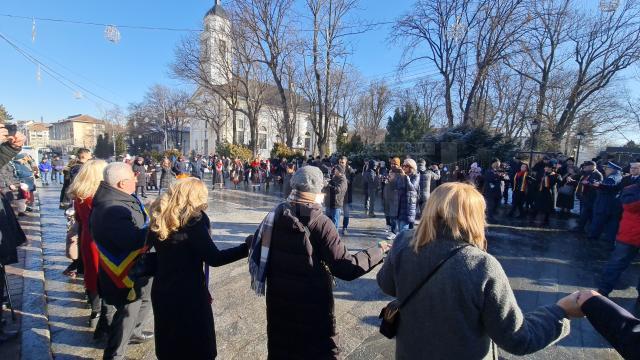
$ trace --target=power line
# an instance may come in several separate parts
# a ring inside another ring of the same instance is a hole
[[[29,61],[37,65],[40,65],[42,70],[53,78],[61,84],[69,89],[73,92],[75,92],[80,89],[94,97],[112,105],[117,106],[117,104],[99,95],[98,95],[66,77],[39,60],[29,53],[10,40],[0,32],[0,39],[2,39],[6,42],[15,50]],[[74,85],[77,88],[73,88],[70,84]]]

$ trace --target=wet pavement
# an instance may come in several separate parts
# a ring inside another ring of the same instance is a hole
[[[569,224],[565,221],[552,221],[551,225],[543,227],[539,224],[509,220],[509,225],[499,224],[490,227],[488,236],[489,251],[497,257],[505,269],[520,305],[525,312],[542,305],[552,303],[564,295],[579,289],[593,288],[608,253],[606,247],[599,243],[589,243],[564,230]],[[71,280],[61,274],[70,261],[64,257],[65,220],[57,201],[59,189],[41,189],[44,264],[52,351],[55,359],[101,358],[103,344],[94,343],[87,321],[90,312],[86,305],[81,279]],[[213,303],[219,359],[266,359],[266,317],[264,299],[255,296],[250,289],[247,264],[244,260],[211,270],[210,288],[214,299]],[[337,323],[342,354],[347,359],[393,359],[394,342],[378,335],[378,312],[390,299],[379,290],[375,280],[377,268],[363,277],[351,282],[339,281],[335,290]],[[212,220],[214,239],[217,245],[222,248],[240,244],[247,235],[254,232],[258,224],[270,209],[279,201],[277,195],[241,190],[210,191],[210,204],[208,212]],[[572,322],[571,334],[558,344],[533,355],[523,357],[529,359],[616,359],[620,358],[592,328],[585,319]],[[363,216],[360,198],[356,196],[348,235],[344,239],[351,250],[358,250],[373,246],[384,237],[384,220],[381,216],[372,219]],[[619,289],[611,294],[614,301],[630,310],[637,311],[633,306],[637,295],[634,287],[640,272],[640,264],[637,263],[622,276]],[[134,359],[154,359],[153,342],[130,347],[128,355]],[[508,359],[518,358],[501,350],[501,357]]]

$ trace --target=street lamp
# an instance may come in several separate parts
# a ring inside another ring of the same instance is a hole
[[[578,141],[577,149],[576,154],[575,164],[578,166],[579,162],[579,158],[581,143],[581,141],[584,137],[584,133],[581,131],[576,134],[576,138]]]
[[[530,148],[529,165],[529,169],[531,169],[532,165],[533,153],[534,149],[535,133],[539,126],[538,122],[534,119],[535,120],[532,120],[530,125],[531,131]]]

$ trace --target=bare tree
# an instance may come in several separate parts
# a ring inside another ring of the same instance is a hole
[[[636,0],[627,0],[614,12],[601,12],[596,15],[579,14],[575,21],[585,24],[571,32],[569,36],[574,49],[573,55],[576,65],[573,81],[570,92],[566,98],[563,112],[557,120],[552,135],[553,140],[560,143],[565,135],[572,127],[579,109],[593,96],[598,94],[611,83],[615,76],[638,60],[640,53],[640,8]]]
[[[291,103],[288,97],[287,80],[288,73],[286,69],[288,59],[295,50],[296,38],[295,40],[296,31],[288,25],[292,22],[294,0],[239,0],[235,2],[238,25],[244,28],[247,34],[245,38],[258,51],[254,59],[267,67],[276,86],[282,109],[283,122],[287,125],[287,129],[293,129],[292,125]],[[286,140],[291,144],[293,136],[288,135]]]
[[[410,13],[404,16],[395,24],[392,34],[392,39],[401,41],[405,43],[403,58],[400,68],[405,69],[410,65],[418,62],[427,61],[435,65],[443,80],[445,111],[448,127],[454,127],[453,94],[454,81],[458,77],[457,73],[467,55],[466,45],[469,40],[469,25],[476,22],[477,11],[475,11],[471,0],[418,0]]]
[[[365,144],[375,143],[379,136],[379,132],[382,128],[382,123],[385,117],[390,111],[393,104],[393,99],[391,91],[384,82],[371,82],[365,93],[360,96],[355,112],[356,123],[355,126],[356,133],[363,138]]]
[[[341,69],[336,69],[335,64],[346,55],[345,42],[345,36],[349,34],[346,27],[347,17],[357,4],[357,0],[306,0],[306,5],[311,17],[312,33],[308,50],[310,68],[306,73],[312,75],[312,86],[307,89],[307,97],[312,106],[312,113],[311,120],[316,136],[317,144],[321,154],[327,153],[332,130],[336,125],[336,114],[341,85],[343,77],[339,76]],[[339,78],[332,78],[337,74]]]

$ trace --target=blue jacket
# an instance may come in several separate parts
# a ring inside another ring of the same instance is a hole
[[[32,169],[28,165],[16,160],[13,163],[15,169],[15,173],[20,182],[28,185],[30,191],[35,191],[35,180]]]
[[[398,197],[398,209],[397,216],[398,220],[411,223],[415,222],[420,178],[419,173],[401,177],[396,182],[396,186]]]
[[[38,167],[41,173],[42,172],[50,172],[52,171],[52,167],[50,163],[48,162],[43,163],[41,162]]]
[[[621,189],[620,185],[622,178],[620,172],[616,172],[604,178],[604,179],[596,189],[596,196],[594,206],[595,213],[601,213],[608,214],[614,212],[621,212],[621,204],[618,198]]]

